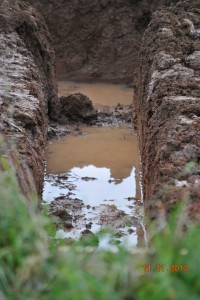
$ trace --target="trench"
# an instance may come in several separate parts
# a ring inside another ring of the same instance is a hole
[[[131,120],[133,92],[132,88],[125,85],[100,83],[78,83],[61,80],[58,84],[59,90],[59,96],[80,92],[88,96],[100,116],[96,124],[91,126],[76,124],[67,125],[68,135],[58,140],[49,140],[47,150],[47,157],[43,196],[43,206],[47,205],[51,214],[58,217],[56,223],[57,230],[55,238],[67,240],[65,241],[77,240],[89,234],[98,236],[99,242],[99,247],[106,248],[116,243],[121,243],[128,247],[140,246],[145,244],[145,237],[144,214],[142,195],[140,165],[140,157],[138,139]]]

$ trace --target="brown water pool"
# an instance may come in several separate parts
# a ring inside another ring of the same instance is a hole
[[[66,96],[70,94],[79,92],[84,94],[88,96],[91,100],[93,102],[94,106],[107,106],[111,107],[117,105],[118,103],[126,105],[132,103],[133,99],[133,89],[126,86],[127,85],[122,85],[102,83],[77,83],[65,81],[62,81],[58,82],[58,88],[59,96]]]
[[[123,124],[117,127],[112,126],[110,127],[82,127],[83,135],[71,135],[61,140],[57,141],[49,142],[48,149],[46,173],[43,196],[44,203],[51,203],[55,198],[59,197],[67,203],[71,216],[70,221],[72,225],[67,228],[59,228],[56,238],[79,239],[86,228],[95,234],[103,228],[111,228],[116,234],[116,240],[130,247],[144,244],[145,234],[143,219],[143,206],[140,181],[140,157],[137,137],[133,130],[131,125]],[[100,84],[78,84],[66,82],[66,86],[63,82],[59,84],[61,94],[70,89],[83,92],[89,96],[93,95],[95,103],[99,105],[106,105],[105,98],[109,98],[109,106],[113,105],[120,102],[122,104],[126,103],[130,104],[132,96],[132,91],[123,86]],[[100,247],[107,247],[110,241],[109,234],[100,239]],[[102,101],[100,95],[103,95]]]

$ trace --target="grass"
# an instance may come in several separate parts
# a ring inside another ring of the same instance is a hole
[[[198,300],[200,293],[200,228],[198,224],[193,225],[184,235],[181,230],[182,220],[179,213],[172,214],[168,224],[159,232],[150,224],[151,239],[148,249],[135,249],[129,251],[120,246],[115,246],[112,251],[98,250],[92,237],[69,245],[62,240],[56,240],[52,238],[55,233],[50,219],[40,213],[34,203],[27,203],[25,198],[21,195],[14,175],[11,168],[3,160],[5,172],[0,172],[0,300],[96,300],[155,300],[182,300],[187,299]],[[146,273],[143,269],[146,264]],[[148,270],[150,264],[151,272]]]

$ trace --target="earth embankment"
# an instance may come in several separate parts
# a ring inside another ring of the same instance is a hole
[[[193,218],[199,216],[200,210],[200,116],[200,17],[200,3],[196,1],[180,1],[175,5],[166,9],[162,9],[155,12],[149,26],[144,35],[140,55],[140,65],[137,78],[135,82],[136,90],[135,101],[142,157],[142,164],[144,197],[152,218],[167,212],[180,200],[187,199],[188,215]]]
[[[43,20],[37,12],[31,7],[23,2],[12,0],[2,0],[0,6],[0,58],[1,62],[0,67],[0,128],[7,146],[4,150],[9,158],[15,166],[16,171],[22,191],[26,194],[35,191],[41,194],[43,183],[46,138],[47,132],[48,114],[56,115],[55,107],[57,102],[56,85],[54,70],[54,52],[52,47],[51,40],[48,30]],[[33,182],[30,177],[34,178]]]
[[[52,36],[56,55],[56,61],[58,77],[73,80],[99,80],[115,82],[132,82],[134,68],[138,65],[138,60],[137,60],[143,34],[150,20],[153,11],[163,4],[169,4],[178,0],[94,0],[70,0],[66,1],[60,0],[24,0],[35,7],[43,14]]]

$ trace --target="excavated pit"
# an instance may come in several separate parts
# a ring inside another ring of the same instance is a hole
[[[200,45],[199,41],[200,37],[199,3],[195,1],[146,1],[101,0],[91,1],[54,1],[40,0],[36,1],[26,0],[37,7],[41,8],[53,37],[59,78],[66,79],[100,81],[94,89],[99,97],[101,88],[108,90],[104,81],[131,83],[133,70],[139,65],[139,70],[134,78],[135,90],[135,116],[137,116],[142,162],[144,196],[147,209],[153,219],[163,215],[167,218],[169,211],[183,198],[187,198],[187,209],[190,219],[199,218],[200,211],[199,178],[199,109]],[[74,124],[68,125],[68,120],[70,116],[65,97],[59,102],[56,95],[56,84],[54,70],[54,52],[52,48],[50,35],[42,18],[35,10],[23,2],[12,0],[2,0],[0,7],[1,72],[0,91],[0,126],[6,141],[16,142],[16,150],[8,149],[6,153],[15,166],[22,192],[29,195],[31,191],[41,193],[48,117],[51,117],[48,132],[49,139],[55,140],[68,135],[67,139],[77,139],[92,136],[89,127],[83,128],[81,124],[82,120],[78,112]],[[121,131],[125,130],[122,125],[131,122],[130,104],[120,100],[115,103],[111,101],[112,95],[121,95],[122,90],[128,92],[128,87],[116,86],[111,89],[103,102],[96,98],[94,105],[98,112],[98,116],[91,107],[90,115],[85,115],[83,119],[96,126],[95,132],[108,132],[110,126],[116,129],[118,125]],[[69,84],[71,91],[84,93],[92,99],[92,85],[69,83],[59,81],[59,92],[67,96]],[[91,105],[88,98],[79,93],[74,99],[85,100],[84,109]],[[159,8],[161,4],[174,4],[169,8]],[[27,174],[31,174],[36,182],[30,182]],[[89,183],[92,174],[80,177],[89,178]],[[144,35],[143,34],[151,18],[151,22]],[[62,109],[64,107],[66,115],[62,117]],[[117,179],[112,175],[108,181]],[[139,61],[138,56],[140,43],[141,47]],[[75,166],[71,166],[66,172],[71,170]],[[151,16],[157,7],[158,11]],[[127,127],[127,135],[131,128]],[[125,144],[126,138],[121,140]],[[20,161],[19,168],[16,161]]]
[[[151,14],[160,6],[164,4],[168,4],[177,0],[86,0],[70,0],[66,1],[60,0],[25,0],[35,7],[42,13],[51,33],[56,54],[56,59],[57,73],[59,78],[63,79],[84,81],[88,79],[98,81],[104,80],[112,82],[132,82],[134,68],[138,66],[138,54],[143,34],[151,18]]]

